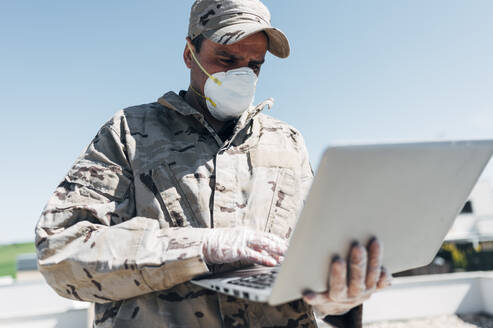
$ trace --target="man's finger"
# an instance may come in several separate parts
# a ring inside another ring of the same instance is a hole
[[[376,288],[376,285],[379,280],[381,272],[381,268],[383,255],[383,248],[380,242],[375,238],[370,243],[368,247],[368,261],[366,277],[366,290],[372,290]]]
[[[258,251],[264,250],[271,254],[280,255],[278,256],[284,255],[287,249],[287,245],[286,241],[285,241],[280,238],[273,238],[267,234],[265,234],[251,240],[246,245]]]
[[[332,261],[330,268],[329,285],[328,287],[329,289],[328,293],[330,298],[336,301],[341,301],[347,299],[347,265],[345,261],[339,258],[337,258]]]
[[[377,289],[382,289],[390,286],[391,285],[392,277],[385,268],[386,267],[381,267],[381,272],[379,280],[377,284]]]
[[[275,266],[278,264],[277,260],[270,256],[257,251],[248,248],[244,250],[244,255],[245,259],[255,264],[258,264],[266,266]]]
[[[351,298],[356,298],[365,291],[366,287],[365,280],[366,276],[367,262],[367,254],[366,249],[358,243],[352,247],[350,254],[349,265],[349,271],[348,296]]]
[[[266,251],[264,250],[262,250],[259,252],[266,256],[269,256],[273,258],[277,261],[277,264],[280,264],[281,262],[281,256],[274,254],[270,254]]]

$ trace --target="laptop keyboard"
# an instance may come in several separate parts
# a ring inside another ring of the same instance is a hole
[[[254,274],[250,276],[228,281],[228,284],[253,288],[256,289],[263,289],[271,286],[273,283],[278,272],[274,270],[267,273]]]

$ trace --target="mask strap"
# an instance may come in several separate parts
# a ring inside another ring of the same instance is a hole
[[[190,85],[190,87],[195,94],[205,99],[211,103],[211,104],[214,108],[217,107],[216,103],[210,98],[201,94],[197,91]]]
[[[222,82],[215,77],[208,73],[203,67],[197,59],[194,52],[191,47],[189,42],[187,39],[187,45],[191,53],[193,58],[201,70],[211,79],[218,85],[221,86]]]

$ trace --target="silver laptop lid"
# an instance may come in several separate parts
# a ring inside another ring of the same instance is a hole
[[[428,264],[433,259],[456,216],[462,207],[493,152],[493,140],[467,141],[374,145],[330,146],[325,152],[294,233],[284,262],[275,283],[269,302],[274,305],[299,298],[304,290],[308,289],[319,292],[326,290],[329,265],[333,255],[338,254],[345,257],[353,240],[365,243],[373,236],[377,236],[384,246],[384,265],[392,273]]]

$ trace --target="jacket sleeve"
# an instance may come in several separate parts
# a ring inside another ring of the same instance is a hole
[[[79,158],[49,200],[35,228],[38,263],[39,269],[49,284],[59,295],[76,300],[88,301],[102,303],[130,298],[155,291],[167,289],[208,271],[207,266],[202,257],[202,239],[207,229],[186,227],[180,228],[161,228],[157,219],[135,216],[135,209],[133,175],[129,159],[129,153],[121,127],[122,117],[114,119],[104,126],[85,151]]]

